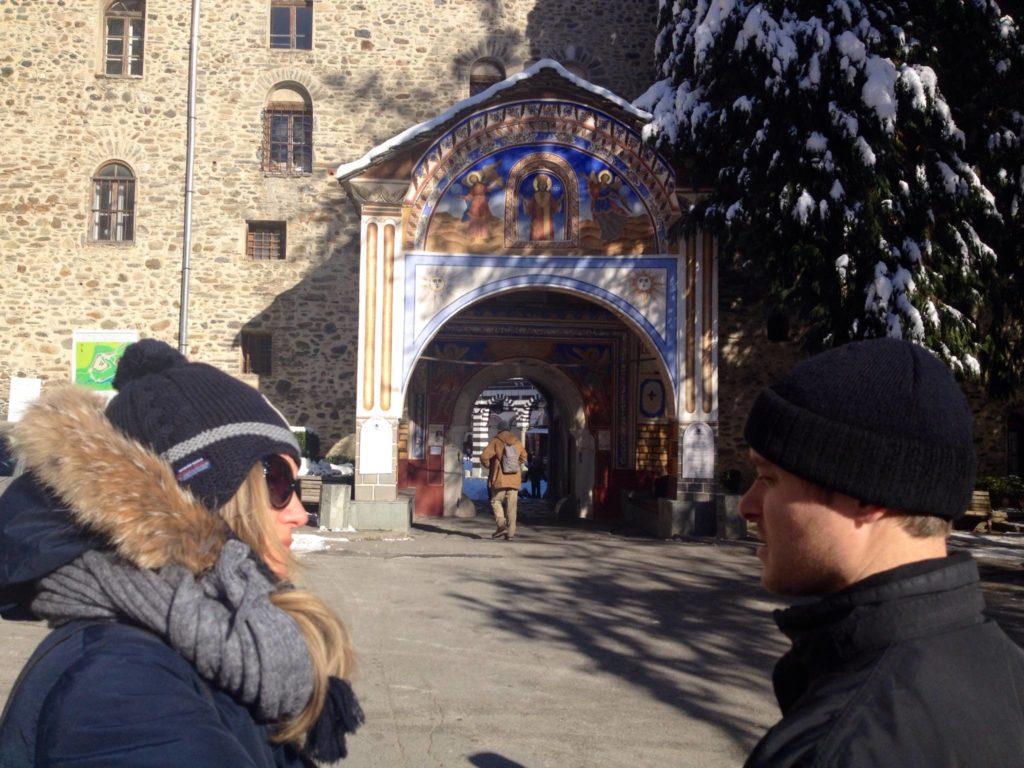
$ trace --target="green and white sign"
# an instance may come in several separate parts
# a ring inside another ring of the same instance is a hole
[[[75,384],[91,390],[103,392],[113,392],[112,384],[118,363],[126,347],[138,339],[138,334],[134,331],[92,331],[85,330],[73,332],[72,379]]]

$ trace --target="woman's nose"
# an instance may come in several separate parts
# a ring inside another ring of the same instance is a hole
[[[286,508],[281,511],[281,521],[293,527],[297,527],[306,524],[308,520],[308,515],[297,494],[294,494]]]

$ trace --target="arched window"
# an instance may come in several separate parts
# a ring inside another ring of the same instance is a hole
[[[492,85],[505,79],[505,71],[500,62],[489,58],[477,59],[472,65],[470,72],[470,96],[475,95],[487,89]]]
[[[131,76],[141,77],[143,72],[145,0],[116,0],[107,7],[105,15],[105,75],[127,77]]]
[[[131,170],[125,165],[114,161],[103,166],[93,178],[92,217],[92,240],[99,241],[128,242],[134,239],[135,178]]]
[[[306,95],[294,87],[280,86],[273,91],[264,112],[263,166],[265,171],[282,173],[310,173],[312,169],[312,138],[313,116],[311,103]]]
[[[574,60],[561,61],[562,66],[572,74],[582,79],[587,80],[589,75],[587,68],[579,62]]]

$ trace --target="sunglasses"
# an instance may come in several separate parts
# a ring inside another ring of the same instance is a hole
[[[270,503],[273,508],[279,510],[285,508],[290,503],[293,494],[299,494],[301,499],[301,481],[293,475],[291,465],[279,455],[272,455],[263,459],[264,474],[268,490]]]

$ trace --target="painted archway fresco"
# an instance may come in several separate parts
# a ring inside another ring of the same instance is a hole
[[[465,118],[436,140],[415,165],[412,184],[406,197],[405,238],[405,338],[404,369],[406,377],[433,335],[462,309],[490,294],[530,287],[546,287],[578,293],[620,313],[660,355],[674,391],[679,377],[677,341],[678,257],[668,251],[667,230],[678,214],[674,174],[661,157],[644,146],[636,129],[595,108],[563,100],[535,100],[498,105]]]
[[[549,288],[577,294],[617,312],[646,339],[662,358],[666,375],[674,388],[678,381],[677,309],[678,295],[677,262],[674,258],[640,257],[624,262],[620,259],[594,257],[585,259],[498,256],[480,257],[413,253],[406,256],[405,282],[405,339],[403,364],[406,381],[416,360],[441,328],[461,311],[489,295],[528,288]]]
[[[673,171],[662,158],[644,145],[637,130],[602,111],[570,101],[540,100],[504,104],[472,115],[451,128],[426,151],[414,169],[413,181],[406,199],[410,211],[406,226],[407,249],[448,253],[555,252],[566,254],[640,255],[666,252],[668,227],[679,214]]]
[[[484,158],[459,175],[439,200],[430,221],[424,250],[436,252],[492,253],[497,251],[554,252],[561,254],[640,254],[657,252],[657,240],[653,222],[640,196],[604,161],[570,147],[545,147],[543,152],[534,147],[515,147]]]

